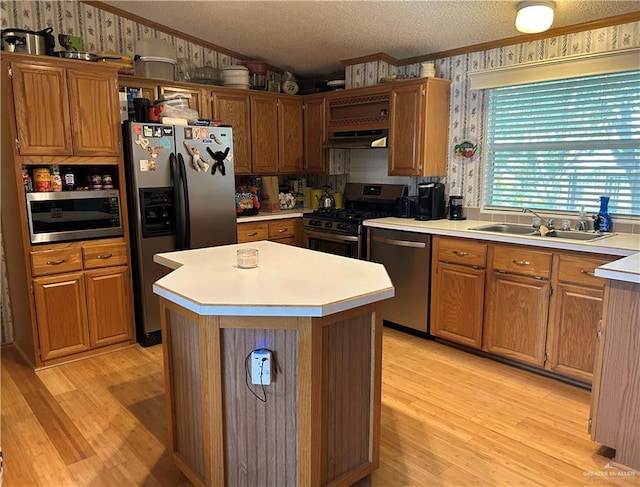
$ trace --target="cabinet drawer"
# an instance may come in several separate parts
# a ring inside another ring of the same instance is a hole
[[[439,261],[464,265],[472,267],[485,268],[486,264],[487,245],[482,243],[463,239],[445,238],[438,238],[438,253],[437,258]]]
[[[504,246],[494,245],[493,262],[493,270],[504,271],[508,273],[546,278],[549,278],[550,274],[552,254],[550,253],[531,250],[517,247]]]
[[[33,276],[40,276],[63,273],[82,270],[82,256],[80,248],[76,249],[61,249],[42,251],[35,251],[30,254],[31,259],[32,273]]]
[[[603,258],[564,255],[558,255],[558,281],[578,284],[595,287],[603,287],[605,282],[604,278],[595,277],[594,272],[597,267],[609,263],[615,259],[609,258]]]
[[[84,269],[90,269],[120,265],[126,265],[128,260],[126,243],[119,243],[117,244],[94,245],[82,247]]]
[[[250,222],[246,223],[237,224],[237,235],[238,243],[242,243],[263,240],[267,240],[269,234],[267,222]]]
[[[278,239],[288,237],[293,237],[295,233],[294,228],[294,221],[291,219],[285,219],[281,220],[276,220],[268,222],[268,231],[269,239]]]

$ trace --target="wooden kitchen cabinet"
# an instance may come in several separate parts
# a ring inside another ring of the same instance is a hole
[[[269,220],[255,222],[237,223],[237,235],[238,243],[243,243],[264,240],[268,240],[290,245],[300,246],[302,238],[302,219],[297,217],[295,218],[289,218]]]
[[[8,66],[12,89],[18,153],[25,156],[118,156],[121,151],[120,118],[117,91],[117,78],[115,70],[106,70],[78,61],[83,67],[73,67],[67,63],[39,61],[17,57],[9,61]]]
[[[252,173],[251,119],[250,116],[251,112],[250,95],[242,90],[226,89],[220,89],[216,88],[212,93],[212,100],[213,118],[220,121],[226,125],[231,125],[233,130],[234,167],[236,175],[248,174]]]
[[[252,168],[254,172],[265,174],[274,174],[278,172],[279,166],[278,161],[279,157],[278,140],[278,104],[277,97],[266,94],[261,95],[251,95],[251,128],[252,150]]]
[[[326,173],[328,152],[323,146],[326,141],[326,100],[325,96],[310,95],[304,97],[304,171],[305,173],[322,174]]]
[[[159,87],[159,92],[160,96],[169,96],[179,94],[190,96],[188,104],[190,108],[197,111],[199,115],[199,118],[210,119],[212,114],[211,105],[211,99],[210,90],[192,86],[172,84],[161,84]]]
[[[391,88],[389,131],[389,148],[388,175],[393,176],[442,176],[447,174],[450,80],[435,78],[427,78],[416,81],[399,83]]]
[[[133,328],[132,324],[133,306],[129,269],[126,265],[111,268],[90,270],[85,272],[85,279],[87,299],[87,312],[89,329],[90,345],[94,348],[125,342],[133,338]]]
[[[493,245],[490,251],[490,272],[487,289],[483,341],[483,350],[521,362],[543,368],[545,360],[545,343],[550,291],[551,253],[526,248],[521,246]]]
[[[286,97],[279,96],[277,101],[278,105],[278,172],[283,173],[301,173],[304,169],[304,156],[303,125],[303,98],[294,96]]]
[[[478,349],[482,347],[483,318],[487,247],[485,243],[464,239],[441,237],[435,236],[433,243],[433,258],[434,264],[432,278],[430,333],[435,336]]]
[[[50,360],[73,355],[90,349],[86,307],[86,299],[83,272],[74,273],[34,278],[33,283],[33,290],[40,348],[40,359],[45,362]]]
[[[603,318],[600,337],[597,350],[596,365],[594,369],[590,416],[590,431],[592,440],[616,450],[614,460],[635,470],[640,470],[640,361],[637,356],[640,342],[640,283],[612,280],[607,280],[605,285]]]
[[[597,342],[598,325],[602,318],[604,286],[605,280],[594,276],[595,268],[613,261],[614,257],[589,256],[561,253],[554,255],[552,285],[554,290],[551,300],[546,350],[548,355],[547,368],[564,376],[571,377],[586,383],[591,383]]]
[[[50,362],[73,357],[82,352],[89,352],[107,346],[133,342],[134,335],[132,286],[126,244],[122,242],[100,243],[79,243],[69,247],[65,244],[60,244],[50,249],[31,251],[35,312],[37,324],[41,362],[46,365]]]
[[[303,131],[302,98],[293,96],[277,96],[269,94],[251,94],[251,135],[252,157],[252,171],[256,173],[267,174],[302,172],[303,168]]]

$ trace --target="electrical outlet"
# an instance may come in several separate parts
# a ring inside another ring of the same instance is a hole
[[[271,382],[271,374],[272,360],[271,351],[266,349],[259,349],[261,350],[256,350],[251,353],[251,376],[252,384],[263,385],[269,385]]]

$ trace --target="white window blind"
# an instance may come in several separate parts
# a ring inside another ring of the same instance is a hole
[[[578,211],[583,205],[587,211],[594,212],[599,209],[599,196],[610,195],[609,210],[611,214],[640,216],[640,71],[624,72],[582,77],[490,89],[487,127],[486,168],[484,202],[486,208],[519,208],[525,206],[537,209]]]

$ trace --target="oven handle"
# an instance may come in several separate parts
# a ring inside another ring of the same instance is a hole
[[[423,242],[418,242],[402,240],[384,238],[375,236],[371,239],[374,241],[391,245],[398,246],[417,248],[425,248],[426,244]]]
[[[358,242],[359,238],[358,236],[339,235],[327,233],[320,232],[316,232],[305,229],[304,234],[305,237],[312,237],[328,241],[339,242]]]

